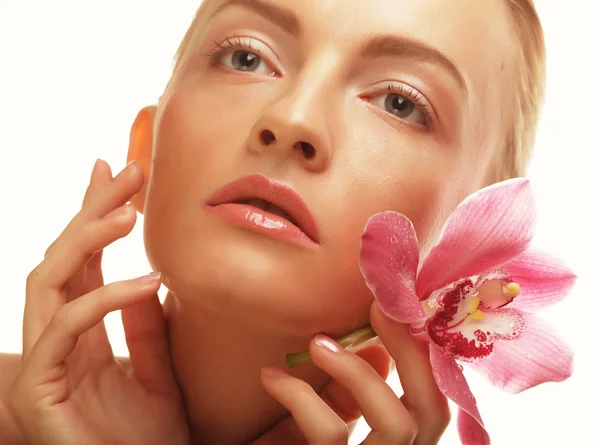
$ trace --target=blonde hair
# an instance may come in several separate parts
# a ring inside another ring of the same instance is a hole
[[[516,48],[514,64],[509,87],[513,88],[516,92],[512,106],[508,111],[508,118],[506,124],[506,139],[502,142],[503,146],[498,150],[499,154],[495,176],[495,182],[519,176],[524,176],[533,151],[538,123],[544,101],[546,86],[546,51],[542,26],[535,8],[533,0],[506,0],[513,27],[519,43]]]
[[[515,177],[524,176],[535,142],[536,130],[544,99],[546,83],[546,52],[542,27],[534,5],[533,0],[506,0],[513,27],[520,45],[517,45],[508,87],[517,92],[513,100],[507,103],[513,106],[506,111],[506,135],[495,159],[495,167],[492,173],[492,183]],[[197,24],[204,16],[212,0],[204,0],[199,8],[176,53],[174,60],[174,72],[178,69],[190,44]]]

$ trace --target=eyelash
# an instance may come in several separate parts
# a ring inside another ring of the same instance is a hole
[[[233,49],[240,50],[240,49],[247,50],[255,54],[261,58],[264,58],[263,54],[260,49],[260,48],[253,46],[250,39],[245,40],[240,36],[234,36],[227,39],[223,42],[219,42],[215,41],[215,50],[205,55],[209,58],[211,65],[215,66],[220,64],[220,58],[227,52]]]
[[[234,50],[247,50],[255,54],[260,58],[264,58],[263,54],[259,48],[253,45],[251,39],[244,38],[240,36],[235,35],[222,42],[214,41],[215,46],[214,50],[206,54],[210,62],[211,66],[216,66],[220,64],[221,57],[229,51]],[[433,130],[433,113],[429,104],[425,102],[423,95],[413,88],[405,85],[400,85],[389,83],[386,89],[392,93],[397,94],[411,101],[415,106],[418,111],[422,113],[424,118],[427,129]],[[402,119],[392,116],[394,118],[404,122]]]
[[[429,104],[425,100],[423,95],[413,88],[405,85],[399,85],[390,83],[387,87],[387,90],[404,98],[409,100],[414,104],[416,109],[423,114],[426,126],[429,130],[433,130],[433,112]],[[402,119],[392,116],[401,121]]]

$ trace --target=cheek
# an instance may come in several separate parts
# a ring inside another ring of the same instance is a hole
[[[398,135],[376,135],[368,128],[339,132],[346,135],[335,144],[340,148],[329,172],[310,178],[311,184],[303,189],[319,192],[305,198],[315,214],[322,233],[323,247],[317,254],[307,254],[261,236],[211,220],[203,210],[203,203],[217,188],[255,169],[265,168],[265,159],[251,165],[245,149],[247,138],[260,112],[260,103],[231,106],[235,99],[207,84],[191,93],[188,87],[173,88],[157,115],[153,165],[145,211],[145,240],[148,257],[154,268],[163,272],[168,288],[182,298],[199,299],[217,311],[227,307],[260,323],[301,334],[321,332],[340,335],[368,323],[369,307],[373,300],[358,267],[360,238],[368,218],[379,211],[395,210],[412,219],[420,239],[430,232],[430,222],[436,210],[451,161],[435,147],[424,147],[407,138],[402,149],[398,149]],[[359,125],[347,125],[351,130]]]
[[[413,222],[419,240],[434,238],[440,205],[443,195],[443,176],[433,174],[427,175],[421,170],[399,171],[398,177],[386,179],[378,173],[363,176],[362,180],[358,171],[353,181],[345,193],[341,188],[333,189],[332,194],[338,195],[323,201],[328,207],[328,211],[323,214],[322,222],[328,229],[323,248],[328,251],[328,272],[322,276],[325,287],[342,291],[330,294],[329,298],[337,302],[345,317],[350,318],[359,314],[363,317],[367,316],[369,306],[373,299],[371,292],[367,289],[358,266],[360,247],[360,239],[369,218],[376,213],[391,210],[405,215]]]

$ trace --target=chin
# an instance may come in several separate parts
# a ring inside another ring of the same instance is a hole
[[[364,284],[357,266],[334,267],[323,249],[311,251],[248,229],[235,226],[210,218],[202,218],[194,229],[161,231],[160,237],[153,237],[153,226],[146,221],[145,238],[148,257],[154,269],[163,272],[165,285],[178,299],[214,312],[226,312],[235,317],[294,335],[309,336],[319,332],[342,334],[368,323],[369,308],[373,298]],[[180,233],[187,233],[185,238]]]

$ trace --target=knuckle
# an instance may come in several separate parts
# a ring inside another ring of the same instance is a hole
[[[434,417],[435,420],[434,429],[441,433],[446,430],[449,425],[451,421],[451,412],[447,402],[440,406],[438,411]]]
[[[40,275],[41,277],[40,271],[40,267],[39,265],[33,269],[28,275],[26,279],[26,288],[27,290],[34,289],[39,286],[40,280],[41,280]]]
[[[395,430],[391,435],[394,439],[387,442],[394,443],[400,445],[412,444],[417,437],[419,432],[419,428],[417,422],[411,418],[401,423],[397,423]]]
[[[407,423],[405,426],[405,435],[404,439],[409,443],[412,443],[416,438],[418,434],[419,430],[418,424],[415,420],[411,418]]]
[[[24,407],[27,405],[27,401],[28,397],[26,392],[24,390],[24,386],[20,383],[20,379],[17,377],[10,386],[7,391],[6,396],[6,405],[9,410],[12,414],[17,414],[22,412]]]
[[[53,243],[45,250],[44,254],[44,258],[48,256],[49,254],[54,248],[56,244],[54,243]]]
[[[324,427],[323,435],[327,442],[326,443],[338,444],[339,443],[347,443],[349,436],[349,431],[347,426],[345,422],[338,417],[335,421],[325,423]]]
[[[315,393],[315,391],[310,384],[302,380],[295,379],[289,382],[293,386],[293,390],[297,395],[302,396],[307,396],[312,397]]]
[[[61,238],[60,236],[59,238],[53,241],[47,248],[44,253],[44,258],[46,258],[57,246],[60,242]]]
[[[72,313],[70,305],[66,304],[58,308],[53,315],[49,325],[49,329],[51,327],[55,329],[64,326],[68,326],[70,321],[72,317]]]

